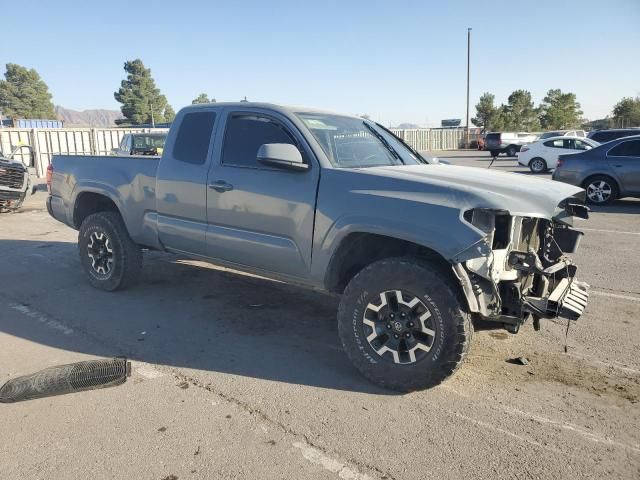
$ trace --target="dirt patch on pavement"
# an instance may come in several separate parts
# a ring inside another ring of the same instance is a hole
[[[521,352],[515,352],[511,342],[496,342],[493,335],[482,336],[477,335],[460,373],[464,381],[478,381],[478,375],[491,383],[511,385],[552,382],[587,391],[595,395],[613,397],[633,403],[640,403],[640,375],[610,366],[595,364],[584,359],[563,353],[543,351],[529,351],[524,355],[529,362],[528,366],[509,363],[509,359],[521,356]]]

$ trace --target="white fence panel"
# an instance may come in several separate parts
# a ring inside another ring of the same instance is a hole
[[[446,150],[453,150],[462,148],[465,142],[466,130],[463,128],[445,129],[433,128],[421,128],[419,129],[391,129],[392,132],[416,150],[421,151]],[[472,141],[476,140],[477,135],[471,132],[470,139]]]
[[[5,154],[9,154],[17,145],[32,145],[35,158],[24,158],[27,150],[23,149],[22,160],[34,167],[37,176],[44,176],[53,155],[58,154],[85,155],[109,155],[112,149],[117,147],[125,134],[130,133],[156,131],[168,131],[166,129],[76,128],[48,129],[26,129],[0,128],[0,150]],[[451,150],[462,148],[465,138],[465,128],[443,129],[418,128],[420,129],[392,129],[393,133],[418,151]],[[470,139],[475,140],[477,135],[471,134]]]
[[[22,145],[29,145],[33,147],[34,159],[27,155],[27,150],[22,148],[16,156],[35,169],[36,176],[44,176],[53,155],[59,154],[78,155],[109,155],[112,149],[118,146],[125,134],[130,133],[156,131],[167,131],[167,129],[154,129],[86,128],[38,129],[28,129],[0,128],[0,151],[6,155],[12,152],[15,147]]]

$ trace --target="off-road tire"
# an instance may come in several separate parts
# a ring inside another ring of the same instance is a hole
[[[350,281],[341,300],[338,313],[338,328],[343,347],[350,360],[363,375],[374,383],[385,388],[406,392],[433,387],[452,375],[461,364],[469,347],[473,330],[470,314],[465,310],[460,290],[450,279],[448,273],[418,259],[401,257],[380,260],[364,268]],[[366,307],[383,292],[400,290],[418,298],[431,312],[430,320],[436,333],[430,351],[413,363],[400,364],[378,354],[367,338],[368,328],[363,322]]]
[[[530,161],[528,166],[529,166],[531,172],[536,174],[545,173],[548,169],[547,163],[546,162],[543,158],[539,157],[535,157]]]
[[[124,289],[136,283],[140,276],[142,264],[142,250],[130,237],[119,213],[110,212],[100,212],[87,216],[82,223],[79,231],[78,246],[80,260],[89,280],[90,284],[96,288],[108,291]],[[109,240],[113,255],[113,264],[108,274],[100,274],[96,272],[92,264],[92,260],[88,254],[92,234],[105,235]]]

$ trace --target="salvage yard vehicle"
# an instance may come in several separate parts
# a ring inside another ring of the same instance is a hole
[[[500,153],[504,153],[509,157],[515,157],[522,147],[524,145],[534,142],[537,137],[535,134],[526,133],[504,132],[490,132],[485,135],[485,143],[484,150],[489,150],[492,157],[497,157]]]
[[[634,127],[632,128],[608,129],[595,130],[588,133],[588,138],[589,138],[600,143],[604,143],[624,137],[631,136],[640,135],[640,127]]]
[[[596,148],[576,154],[558,156],[558,164],[551,179],[585,188],[587,201],[595,205],[606,205],[621,197],[640,197],[640,135],[625,137],[605,143]]]
[[[32,155],[31,147],[27,145],[17,145],[8,156],[0,155],[0,213],[12,212],[18,210],[23,203],[30,188],[31,183],[29,169],[22,159],[22,149],[28,150],[27,155]]]
[[[154,132],[152,133],[134,133],[125,135],[117,148],[112,149],[112,154],[117,156],[136,155],[148,155],[157,156],[162,154],[167,135],[167,132]]]
[[[517,155],[518,163],[523,166],[527,166],[534,173],[543,173],[556,167],[559,154],[566,154],[577,153],[597,147],[599,143],[586,138],[566,136],[558,136],[544,139],[522,147],[520,151]]]
[[[364,375],[381,386],[406,391],[434,386],[450,376],[462,363],[472,338],[472,320],[481,320],[515,333],[530,316],[537,329],[541,318],[578,319],[587,304],[588,286],[575,279],[576,269],[568,256],[576,250],[582,233],[572,227],[575,217],[588,218],[583,189],[557,182],[489,170],[430,163],[379,124],[364,119],[308,109],[243,102],[188,106],[180,111],[172,125],[162,158],[53,156],[48,211],[54,218],[78,230],[79,256],[91,286],[108,291],[129,287],[140,277],[143,248],[178,253],[244,271],[341,295],[337,328],[347,356]]]
[[[537,142],[538,141],[555,137],[559,137],[566,136],[583,138],[587,137],[587,133],[583,130],[558,130],[556,131],[551,131],[543,133],[537,138]]]

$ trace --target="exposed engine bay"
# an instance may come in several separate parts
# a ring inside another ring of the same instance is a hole
[[[521,216],[511,216],[508,212],[484,209],[470,210],[464,213],[464,219],[485,234],[484,238],[458,257],[454,270],[462,284],[471,312],[476,313],[483,319],[501,324],[512,333],[516,333],[524,322],[532,316],[535,329],[539,329],[539,319],[561,317],[577,321],[586,306],[588,297],[588,284],[575,280],[576,268],[569,256],[577,251],[582,233],[572,227],[574,217],[588,218],[588,209],[583,205],[565,201],[562,207],[563,213],[553,220]]]

